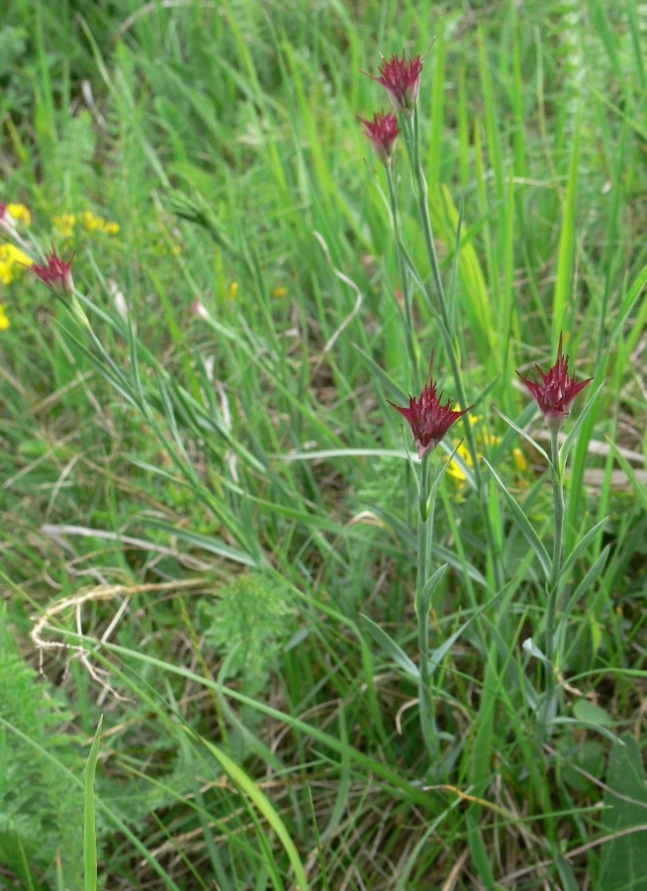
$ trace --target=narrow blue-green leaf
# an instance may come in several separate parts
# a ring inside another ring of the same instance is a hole
[[[536,413],[536,405],[533,401],[529,401],[515,422],[512,422],[513,426],[509,426],[506,430],[501,440],[493,450],[491,455],[493,464],[497,467],[502,460],[506,460],[510,450],[511,446],[515,439],[515,434],[518,434],[518,430],[525,430],[526,425],[529,424]],[[508,423],[507,416],[505,421]]]
[[[536,644],[532,638],[528,638],[523,641],[522,646],[523,650],[531,656],[547,664],[548,664],[548,660],[543,652]]]
[[[390,457],[408,460],[408,456],[405,450],[362,448],[341,448],[339,449],[315,450],[304,452],[296,452],[285,454],[276,454],[269,456],[274,459],[287,462],[296,461],[304,461],[320,459],[328,459],[336,457]]]
[[[608,546],[601,551],[598,557],[577,586],[570,598],[560,621],[560,626],[568,620],[568,618],[580,599],[590,590],[600,576],[606,564],[610,550]]]
[[[176,537],[190,544],[240,564],[258,568],[258,561],[250,555],[223,543],[220,539],[177,527],[159,520],[146,518],[146,525]]]
[[[445,464],[435,481],[432,488],[432,492],[429,497],[433,497],[438,487],[439,481],[448,469],[452,462],[456,463],[463,473],[470,488],[474,490],[478,489],[473,468],[468,464],[458,452],[459,447],[465,440],[461,440],[455,445],[445,440],[441,440],[440,447],[449,455],[449,459]]]
[[[526,539],[534,551],[541,565],[547,580],[551,577],[551,561],[545,548],[529,521],[516,501],[507,489],[504,483],[487,459],[483,459],[493,475],[499,486],[513,515]]]
[[[550,725],[565,725],[585,727],[601,734],[614,743],[624,747],[624,743],[614,734],[605,727],[601,725],[564,716],[551,718]]]
[[[544,458],[549,466],[553,465],[547,453],[536,441],[529,433],[519,426],[502,412],[494,406],[492,406],[494,412],[502,418],[505,422],[511,428],[530,443]]]
[[[496,595],[478,609],[439,647],[432,652],[429,657],[429,666],[431,673],[439,666],[448,651],[474,620],[491,606],[505,591],[510,585],[505,585]]]
[[[413,678],[418,682],[420,678],[419,669],[394,640],[378,625],[369,618],[362,614],[362,618],[366,624],[367,629],[373,638],[386,654],[391,657],[402,670],[409,676]]]
[[[603,530],[607,523],[609,518],[607,517],[595,524],[582,538],[564,561],[560,574],[560,578],[567,577],[571,569],[580,555],[584,552],[591,542],[595,539],[599,532]]]
[[[563,467],[566,463],[570,451],[586,419],[591,412],[597,400],[597,398],[606,382],[603,380],[586,403],[584,408],[560,449],[560,461]]]
[[[416,612],[419,617],[428,615],[431,605],[434,592],[444,577],[449,565],[445,563],[437,569],[424,585],[422,589],[416,596]]]

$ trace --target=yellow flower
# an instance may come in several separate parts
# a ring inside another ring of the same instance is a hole
[[[238,284],[235,280],[230,284],[229,291],[229,297],[232,301],[236,299],[238,292]]]
[[[282,298],[286,297],[288,293],[287,288],[283,287],[284,286],[280,286],[273,289],[271,293],[273,298]]]
[[[467,477],[463,469],[454,458],[447,467],[447,473],[456,480],[460,487],[466,482]],[[473,463],[470,451],[464,442],[458,446],[456,453],[468,467],[473,468]]]
[[[80,214],[80,221],[84,228],[89,231],[93,231],[97,230],[110,235],[114,235],[118,234],[120,228],[118,223],[112,222],[107,222],[101,217],[96,215],[91,211],[85,211]]]
[[[0,331],[6,331],[10,326],[10,322],[5,312],[6,307],[4,304],[0,304]]]
[[[75,215],[67,213],[53,219],[53,221],[56,227],[64,238],[71,238],[77,223],[89,232],[98,231],[113,236],[118,234],[120,230],[119,224],[115,222],[108,222],[101,217],[96,215],[91,211],[87,210],[79,213],[78,220]]]
[[[28,227],[31,223],[31,214],[28,208],[21,204],[13,204],[11,203],[7,205],[7,209],[15,221],[23,222]]]
[[[528,466],[524,454],[520,448],[514,448],[512,452],[514,461],[517,469],[522,475],[526,471]]]
[[[96,229],[102,229],[104,222],[102,218],[98,217],[90,211],[83,211],[79,218],[81,223],[88,231],[92,231]]]
[[[467,476],[456,460],[452,460],[448,466],[447,473],[457,481],[459,488],[463,487],[467,479]],[[490,447],[499,444],[501,438],[491,435],[485,431],[476,431],[476,442],[478,446]],[[474,464],[468,447],[464,441],[459,446],[456,453],[469,468],[473,468]],[[469,413],[467,416],[470,422],[471,426],[475,427],[483,420],[483,416]],[[455,409],[460,410],[457,403]],[[481,457],[480,449],[477,456]]]
[[[73,234],[76,221],[76,217],[72,214],[66,213],[53,219],[54,224],[64,238],[70,238]]]
[[[32,266],[33,262],[30,257],[12,244],[9,243],[0,245],[0,283],[7,285],[11,283],[15,278],[17,273],[22,269],[22,266]]]

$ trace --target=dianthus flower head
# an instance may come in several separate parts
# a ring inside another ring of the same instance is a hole
[[[61,259],[53,248],[50,255],[46,255],[46,265],[34,264],[31,267],[32,272],[49,287],[56,291],[61,290],[68,295],[73,294],[73,282],[71,270],[74,255],[66,262]]]
[[[395,53],[390,60],[383,59],[380,68],[380,77],[368,76],[380,83],[386,90],[395,110],[409,116],[412,114],[418,98],[421,71],[425,60],[419,55],[407,62],[405,52],[400,59]]]
[[[400,132],[398,125],[397,117],[391,112],[386,113],[376,112],[372,121],[364,119],[360,115],[359,119],[364,127],[364,133],[370,140],[374,151],[379,160],[385,165],[389,163],[398,136]]]
[[[409,408],[400,407],[389,402],[396,410],[405,417],[409,424],[414,438],[414,443],[418,450],[419,459],[422,459],[434,449],[447,433],[453,424],[472,407],[457,412],[451,409],[451,399],[442,405],[442,393],[438,396],[436,384],[432,378],[433,353],[432,355],[428,380],[421,394],[417,399],[409,396]]]
[[[562,345],[562,334],[560,333],[557,359],[546,375],[536,364],[536,369],[542,381],[525,379],[517,370],[518,375],[528,389],[543,415],[546,426],[552,433],[557,433],[561,428],[569,416],[573,402],[577,396],[590,382],[594,378],[590,378],[576,383],[575,376],[568,378],[568,356],[563,356]]]

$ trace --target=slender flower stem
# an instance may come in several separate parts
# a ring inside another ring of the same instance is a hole
[[[418,117],[417,109],[412,119],[407,119],[405,131],[407,137],[405,142],[409,151],[410,161],[412,165],[416,182],[423,231],[427,253],[429,257],[443,323],[451,340],[453,333],[449,324],[445,293],[440,272],[440,266],[437,255],[429,211],[428,200],[428,188],[421,161]]]
[[[555,631],[559,583],[562,561],[565,505],[562,470],[560,463],[558,432],[551,431],[551,476],[554,506],[555,528],[551,574],[547,588],[547,602],[545,654],[547,662],[546,669],[546,690],[542,725],[545,729],[555,710],[556,701],[555,680]]]
[[[429,607],[420,602],[420,596],[428,579],[432,547],[435,498],[431,493],[429,465],[429,457],[425,456],[422,461],[418,526],[418,557],[415,607],[418,625],[419,671],[419,711],[422,734],[428,754],[436,764],[440,763],[439,743],[435,715],[435,702],[430,686],[429,663]]]
[[[468,404],[459,360],[455,348],[455,333],[450,322],[445,293],[442,281],[429,210],[428,187],[421,160],[418,112],[417,107],[412,117],[402,116],[404,140],[417,187],[417,196],[426,248],[436,290],[440,312],[440,328],[453,376],[459,404],[463,407]],[[494,576],[496,587],[500,590],[504,583],[504,575],[501,554],[490,520],[486,484],[482,474],[474,430],[469,420],[464,420],[464,427],[468,448],[471,456],[481,512],[488,541],[488,550],[492,555]]]
[[[398,263],[404,301],[405,313],[405,335],[413,377],[413,385],[416,390],[419,385],[419,354],[418,345],[414,337],[413,306],[409,275],[404,258],[399,219],[396,188],[391,163],[385,165],[391,208],[392,222],[396,243]]]

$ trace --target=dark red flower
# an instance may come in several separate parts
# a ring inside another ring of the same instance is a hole
[[[400,59],[395,53],[389,61],[383,59],[380,69],[380,77],[370,76],[385,88],[395,109],[408,115],[412,113],[418,98],[420,77],[424,62],[423,57],[417,56],[407,62],[405,52]]]
[[[369,121],[361,117],[358,118],[364,126],[364,134],[370,139],[376,155],[383,164],[388,164],[394,149],[395,143],[400,132],[398,125],[397,117],[392,113],[383,113],[379,112],[374,114],[373,120]]]
[[[60,288],[68,295],[73,294],[73,283],[71,270],[74,254],[67,263],[61,259],[54,249],[52,253],[46,257],[47,265],[34,264],[30,267],[32,272],[47,285],[55,290]]]
[[[409,408],[403,408],[389,402],[396,410],[405,417],[411,428],[420,459],[431,452],[443,438],[453,424],[472,407],[459,411],[452,411],[450,399],[445,405],[441,405],[442,393],[438,397],[436,385],[432,378],[433,353],[432,355],[428,380],[419,398],[409,397]]]
[[[561,332],[556,362],[545,375],[538,365],[535,366],[541,378],[541,382],[526,379],[517,371],[519,377],[527,387],[543,415],[545,424],[551,432],[555,433],[559,431],[570,414],[571,407],[576,397],[594,378],[587,379],[581,382],[576,382],[575,376],[569,379],[568,372],[568,356],[564,357],[562,350],[562,337]]]

